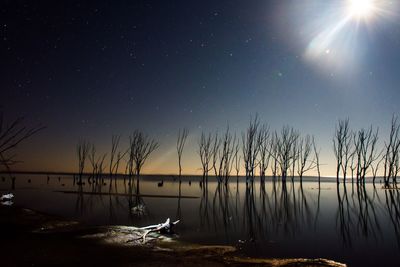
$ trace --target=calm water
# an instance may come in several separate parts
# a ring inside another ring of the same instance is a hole
[[[179,191],[179,182],[167,176],[153,177],[144,177],[140,184],[140,193],[146,197],[129,196],[131,192],[127,183],[120,179],[110,189],[108,179],[103,186],[83,185],[83,191],[97,193],[91,194],[66,193],[57,191],[78,191],[78,187],[73,185],[73,179],[69,176],[50,175],[50,180],[44,175],[17,175],[14,191],[9,177],[0,181],[0,189],[2,193],[11,191],[15,193],[15,205],[26,207],[43,212],[59,215],[80,221],[90,225],[130,225],[141,226],[163,222],[167,218],[180,219],[177,229],[180,240],[207,244],[229,244],[238,246],[243,254],[251,256],[274,257],[292,257],[327,258],[347,263],[351,266],[399,266],[398,259],[400,255],[400,193],[396,190],[384,190],[379,183],[375,189],[371,183],[359,188],[350,184],[345,187],[341,184],[338,191],[335,182],[325,179],[319,189],[317,181],[310,180],[303,182],[302,186],[298,183],[283,183],[269,181],[263,186],[257,181],[252,188],[247,188],[245,183],[233,181],[226,187],[210,181],[207,190],[201,186],[197,177],[187,177],[183,180]],[[134,209],[139,205],[146,207],[143,212]],[[164,181],[161,187],[160,181]],[[173,196],[167,198],[161,196]]]

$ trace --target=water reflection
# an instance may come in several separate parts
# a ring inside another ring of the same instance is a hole
[[[232,182],[227,184],[210,182],[205,184],[193,177],[182,178],[182,182],[176,181],[169,177],[142,178],[140,192],[134,182],[130,183],[122,177],[110,181],[106,178],[97,183],[74,184],[72,177],[45,176],[41,177],[29,177],[33,182],[28,184],[28,177],[12,179],[4,178],[0,184],[2,192],[12,190],[16,194],[15,203],[41,211],[78,219],[90,224],[134,225],[141,226],[160,222],[169,217],[173,220],[182,220],[177,229],[182,240],[206,243],[231,244],[243,246],[258,246],[257,255],[268,255],[272,253],[283,256],[290,252],[292,257],[296,255],[293,251],[306,257],[307,253],[314,257],[318,246],[318,256],[332,258],[331,255],[339,255],[362,248],[366,251],[385,248],[386,256],[390,252],[397,256],[400,246],[400,194],[396,188],[386,189],[370,184],[342,184],[338,186],[333,182],[303,181],[303,183],[281,181],[270,178],[258,183]],[[299,244],[309,244],[303,247]]]
[[[316,227],[319,210],[319,202],[320,198],[319,193],[316,202],[317,209],[310,207],[308,194],[304,191],[303,186],[295,183],[282,183],[274,180],[272,183],[262,183],[257,188],[254,183],[244,184],[237,184],[232,191],[230,185],[217,184],[214,190],[210,192],[204,189],[202,193],[199,208],[200,227],[203,229],[209,229],[212,225],[215,231],[224,231],[226,238],[230,238],[232,232],[240,232],[245,234],[241,237],[248,241],[263,240],[269,240],[273,234],[280,233],[286,236],[293,236],[300,232],[303,228]],[[209,203],[209,199],[212,199],[212,204]],[[241,191],[239,185],[244,187]]]
[[[392,223],[397,242],[398,247],[400,248],[400,213],[399,208],[400,198],[399,191],[397,190],[388,189],[383,191],[385,191],[385,201],[386,207],[390,220],[391,224]]]
[[[382,237],[381,225],[377,214],[377,210],[382,208],[381,202],[376,190],[376,187],[372,187],[372,198],[370,195],[365,186],[357,185],[352,187],[350,194],[348,194],[347,187],[345,184],[341,191],[338,185],[337,190],[337,194],[338,204],[336,216],[336,222],[337,230],[340,234],[344,246],[351,247],[352,245],[352,240],[361,236],[367,239],[371,238],[375,240]]]

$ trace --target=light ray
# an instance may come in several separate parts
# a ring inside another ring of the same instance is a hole
[[[307,44],[304,54],[305,59],[312,62],[317,63],[318,68],[325,67],[332,71],[331,69],[340,70],[344,67],[356,67],[359,57],[365,49],[366,43],[361,42],[366,39],[361,37],[360,33],[369,34],[369,27],[373,24],[377,24],[378,20],[382,21],[385,18],[393,17],[396,5],[391,1],[387,0],[341,0],[332,5],[326,5],[326,10],[321,10],[321,17],[326,19],[318,21],[314,28],[319,28],[320,30],[313,34]]]

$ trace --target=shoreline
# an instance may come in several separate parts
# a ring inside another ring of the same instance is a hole
[[[347,266],[344,264],[324,259],[273,259],[251,258],[240,255],[234,246],[207,246],[195,244],[185,243],[170,238],[152,241],[145,244],[131,244],[124,241],[127,236],[123,235],[116,238],[110,227],[106,226],[100,227],[93,227],[48,214],[40,213],[32,210],[14,206],[9,207],[0,206],[0,232],[2,239],[0,246],[2,253],[1,261],[4,266],[46,265],[77,266],[90,265],[139,266],[228,266],[252,266],[256,265],[263,266]],[[104,242],[104,235],[108,235],[113,234],[113,242]]]

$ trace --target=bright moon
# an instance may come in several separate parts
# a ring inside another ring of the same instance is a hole
[[[351,17],[360,18],[366,18],[373,14],[374,6],[374,0],[347,0],[349,1],[348,5],[348,10],[349,14]]]

